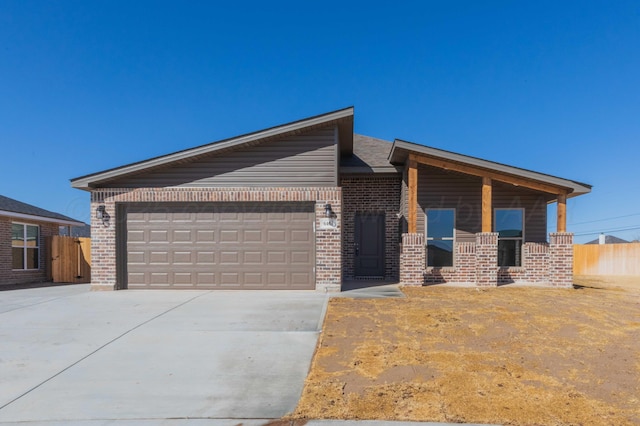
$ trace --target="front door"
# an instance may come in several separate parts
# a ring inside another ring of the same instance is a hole
[[[356,277],[384,277],[385,273],[385,252],[384,248],[385,238],[385,217],[384,213],[357,213],[355,216],[355,223],[354,272]]]

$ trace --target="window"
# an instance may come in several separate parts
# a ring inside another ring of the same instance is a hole
[[[21,224],[17,223],[12,223],[12,268],[15,270],[35,270],[39,269],[39,227],[34,225]]]
[[[454,265],[454,255],[455,213],[455,209],[426,209],[426,222],[427,230],[426,234],[427,254],[427,266],[438,267],[450,267]]]
[[[498,232],[498,266],[502,267],[515,266],[521,266],[522,262],[522,248],[524,237],[524,209],[495,209],[495,232]]]

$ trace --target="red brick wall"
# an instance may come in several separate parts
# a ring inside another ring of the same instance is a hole
[[[496,286],[498,282],[497,280],[498,264],[498,233],[491,232],[493,233],[476,233],[476,285],[481,286]]]
[[[426,253],[424,235],[413,233],[406,233],[402,235],[402,246],[400,256],[400,283],[404,285],[413,286],[420,286],[424,284],[425,280],[424,273],[425,257]]]
[[[549,244],[545,243],[524,243],[523,248],[522,267],[498,268],[498,284],[522,283],[549,284]]]
[[[348,176],[341,179],[343,198],[343,244],[342,248],[343,270],[343,277],[347,280],[354,279],[354,245],[355,231],[354,226],[356,213],[383,213],[385,217],[385,279],[392,280],[398,280],[400,267],[399,250],[400,237],[399,224],[400,220],[397,215],[400,211],[401,176],[389,177],[368,176]]]
[[[551,233],[549,247],[549,272],[550,284],[555,287],[572,287],[573,283],[573,233]]]
[[[447,267],[439,268],[427,267],[425,274],[425,284],[451,283],[456,283],[475,284],[476,280],[476,247],[475,243],[465,242],[459,242],[455,244],[454,267]]]
[[[48,236],[58,235],[59,231],[58,225],[54,223],[33,221],[24,219],[14,219],[7,217],[2,217],[0,220],[0,286],[5,285],[32,283],[48,281],[47,261],[49,254],[48,255],[45,241]],[[40,259],[40,266],[39,270],[33,271],[28,271],[12,270],[11,224],[14,222],[36,225],[40,227],[39,255]]]
[[[92,288],[96,290],[114,290],[123,284],[117,282],[116,253],[116,224],[118,220],[116,208],[117,203],[148,202],[275,202],[315,201],[316,213],[316,290],[339,291],[341,284],[342,261],[341,248],[342,218],[342,195],[341,188],[138,188],[136,189],[97,189],[92,192],[91,208],[92,216]],[[337,218],[337,229],[320,229],[320,221],[324,216],[324,205],[330,203]],[[106,224],[94,217],[97,206],[103,204],[111,220]]]

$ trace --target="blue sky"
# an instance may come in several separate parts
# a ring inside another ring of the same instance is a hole
[[[628,239],[640,237],[640,67],[640,1],[527,1],[288,2],[38,1],[0,1],[0,143],[3,148],[0,172],[0,194],[87,221],[90,215],[88,194],[69,187],[70,178],[345,107],[355,105],[355,132],[391,140],[398,138],[593,184],[593,193],[568,201],[568,222],[579,243],[596,238],[599,231],[628,229],[610,233]],[[550,227],[554,226],[554,209],[550,209]]]

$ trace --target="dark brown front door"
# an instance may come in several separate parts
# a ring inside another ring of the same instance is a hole
[[[384,213],[357,213],[355,216],[355,259],[354,272],[356,277],[384,277],[385,271],[385,252],[384,248],[385,236],[385,217]]]

